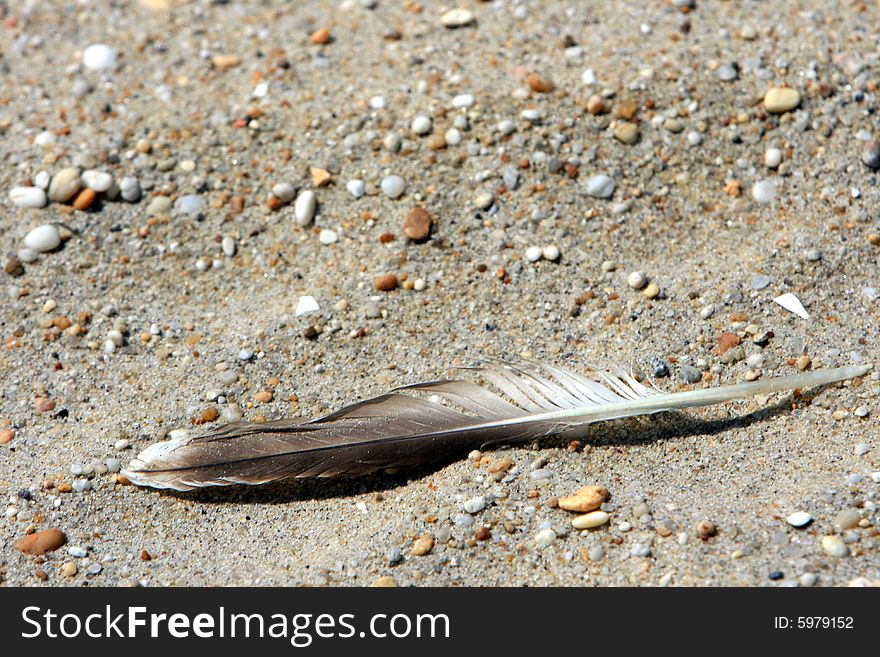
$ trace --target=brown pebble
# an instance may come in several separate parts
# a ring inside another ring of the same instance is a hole
[[[66,535],[59,529],[53,528],[31,534],[17,540],[13,543],[13,547],[21,553],[34,555],[42,555],[55,550],[62,546],[66,541]]]
[[[49,579],[48,572],[47,574],[45,570],[40,569],[35,572],[35,577],[40,580],[42,581],[46,581]]]
[[[84,188],[75,196],[73,203],[74,208],[81,211],[86,210],[95,200],[97,195],[95,191],[89,188]]]
[[[13,277],[20,277],[26,272],[22,262],[15,256],[9,258],[5,264],[4,269],[5,273]]]
[[[385,274],[376,278],[374,284],[376,289],[380,291],[392,291],[398,286],[398,279],[396,275],[392,274]]]
[[[311,34],[310,38],[310,42],[315,45],[324,45],[328,44],[331,40],[331,35],[330,31],[326,28],[320,28]]]
[[[496,460],[489,465],[487,469],[489,473],[493,474],[501,472],[506,472],[513,465],[513,461],[508,457],[503,457],[497,460]]]
[[[259,403],[268,403],[272,401],[273,397],[272,391],[267,390],[263,390],[258,392],[254,396],[254,400]]]
[[[584,513],[598,509],[603,502],[607,500],[609,493],[606,487],[600,486],[587,486],[580,489],[570,496],[563,497],[558,500],[559,507],[565,510],[580,513]]]
[[[711,522],[707,520],[703,520],[698,523],[696,528],[698,537],[702,540],[706,541],[717,534],[717,527]]]
[[[586,108],[589,113],[594,115],[603,114],[609,112],[608,107],[604,100],[599,95],[593,94],[587,101]]]
[[[245,203],[244,197],[239,195],[235,195],[230,198],[229,202],[232,209],[236,212],[240,212],[244,209]]]
[[[716,348],[716,352],[718,355],[722,355],[731,348],[735,347],[741,343],[741,338],[735,334],[730,332],[724,332],[719,337],[719,343]]]
[[[276,211],[280,209],[282,205],[281,200],[277,197],[271,194],[267,197],[267,207],[272,211]]]
[[[332,179],[330,172],[322,168],[312,167],[310,170],[312,181],[312,185],[317,188],[328,185]]]
[[[55,409],[55,401],[50,399],[44,398],[39,398],[35,400],[35,409],[40,412],[49,412]]]
[[[150,561],[152,560],[152,556],[150,554],[146,549],[142,549],[140,553],[140,559],[143,561]]]
[[[71,320],[65,316],[59,316],[52,319],[52,325],[61,330],[64,330],[70,327],[72,324]]]
[[[212,57],[212,62],[215,67],[222,72],[224,72],[239,65],[241,61],[239,57],[232,55],[219,54]]]
[[[413,543],[412,550],[412,556],[424,556],[431,552],[434,545],[434,540],[431,534],[424,534],[416,538]]]
[[[217,419],[219,414],[217,408],[212,405],[202,410],[200,417],[203,422],[212,422]]]
[[[396,582],[393,577],[389,576],[382,576],[371,582],[368,587],[373,588],[393,588],[398,586]]]
[[[131,485],[131,481],[124,475],[120,474],[116,474],[116,483],[123,486],[127,486]],[[59,489],[60,491],[60,486]]]
[[[474,535],[477,541],[485,541],[491,539],[492,534],[490,530],[486,526],[481,526],[476,530]]]
[[[554,83],[550,80],[537,73],[531,73],[526,78],[527,85],[534,91],[538,93],[547,93],[553,90],[555,87]]]
[[[305,339],[313,341],[317,339],[320,334],[314,326],[310,326],[305,328],[302,334]]]
[[[10,429],[0,430],[0,445],[4,445],[9,443],[15,438],[15,434],[14,430]]]
[[[58,485],[58,491],[62,493],[68,493],[72,492],[72,485],[68,482],[63,482]]]
[[[426,239],[430,234],[432,223],[431,215],[427,211],[420,207],[414,207],[409,211],[404,220],[403,225],[403,229],[407,237],[415,241],[421,241]]]
[[[876,233],[871,233],[867,235],[867,241],[872,245],[876,246],[880,246],[880,234]]]

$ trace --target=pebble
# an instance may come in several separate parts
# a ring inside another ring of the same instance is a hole
[[[444,134],[445,143],[449,146],[456,146],[460,144],[462,140],[462,135],[459,129],[452,127],[447,130]]]
[[[452,103],[453,107],[460,108],[465,108],[472,107],[475,102],[475,97],[471,94],[459,94],[452,99]]]
[[[761,290],[766,288],[771,284],[771,279],[768,275],[759,274],[752,277],[751,282],[751,287],[756,290]]]
[[[776,192],[776,185],[771,181],[763,180],[755,183],[752,188],[752,197],[756,202],[764,204],[769,203],[774,199]]]
[[[849,556],[849,549],[842,539],[836,535],[829,535],[822,537],[821,542],[822,548],[828,555],[839,558]]]
[[[400,135],[395,132],[389,132],[383,140],[383,147],[388,151],[394,153],[400,150],[402,143]]]
[[[388,273],[377,277],[374,282],[375,289],[382,291],[392,291],[398,286],[398,278],[393,274]]]
[[[427,211],[420,207],[413,207],[407,214],[403,223],[403,229],[406,236],[413,241],[423,241],[430,235],[432,220],[431,216]]]
[[[235,256],[237,249],[237,245],[234,239],[228,236],[224,236],[221,242],[221,248],[225,256],[230,257],[230,258]]]
[[[792,527],[801,528],[805,527],[812,522],[813,518],[810,514],[802,511],[798,511],[787,516],[786,520]]]
[[[307,226],[311,224],[314,218],[316,212],[317,202],[316,194],[310,190],[304,190],[297,196],[294,208],[295,221],[298,226]]]
[[[203,208],[205,204],[205,200],[202,196],[196,195],[184,195],[177,198],[173,206],[175,211],[182,214],[194,214],[200,212]]]
[[[477,194],[474,200],[474,206],[481,210],[486,210],[492,206],[495,200],[494,193],[488,190],[484,190]]]
[[[395,199],[399,197],[404,193],[406,186],[404,179],[398,175],[390,175],[382,178],[380,186],[384,194],[390,198]]]
[[[365,184],[363,180],[358,179],[354,179],[349,181],[346,185],[347,190],[352,197],[356,199],[362,198],[365,194]]]
[[[432,121],[430,117],[423,115],[418,115],[413,120],[410,127],[412,131],[417,135],[425,135],[431,132],[432,128]]]
[[[630,287],[635,290],[641,290],[647,284],[648,280],[644,273],[640,271],[634,271],[628,275],[627,282]]]
[[[51,251],[59,247],[61,243],[60,234],[58,229],[55,225],[49,224],[44,224],[35,228],[28,232],[24,239],[24,246],[38,253],[43,253]]]
[[[115,66],[117,59],[116,51],[108,45],[104,44],[94,44],[87,47],[83,50],[82,59],[84,67],[90,70],[104,70],[109,69]]]
[[[605,524],[609,521],[610,517],[609,514],[603,511],[592,511],[573,519],[571,523],[574,528],[579,530],[596,528]]]
[[[590,561],[596,562],[600,561],[604,558],[605,554],[604,548],[600,545],[592,547],[587,555]]]
[[[338,233],[334,230],[325,228],[320,231],[319,236],[319,241],[324,245],[330,245],[336,243],[338,240]]]
[[[271,192],[275,197],[283,203],[289,203],[294,197],[296,193],[296,189],[294,185],[286,182],[282,182],[273,185]]]
[[[861,156],[862,162],[871,169],[880,169],[880,141],[874,140],[867,142],[863,148]]]
[[[450,29],[458,28],[467,26],[473,23],[475,19],[473,12],[462,8],[456,8],[447,11],[441,15],[440,21],[443,26]]]
[[[54,528],[36,532],[19,539],[13,543],[13,547],[21,553],[39,556],[58,549],[65,543],[67,539],[65,533],[58,529]]]
[[[657,298],[660,294],[660,289],[659,284],[655,281],[650,281],[647,285],[642,291],[642,295],[648,299],[653,299]]]
[[[600,486],[587,486],[581,488],[572,495],[559,498],[558,503],[559,508],[568,511],[580,513],[586,513],[597,509],[607,500],[609,493],[606,487]]]
[[[423,556],[429,554],[433,548],[434,544],[434,540],[431,534],[423,534],[414,540],[411,552],[413,556]]]
[[[47,203],[47,197],[45,191],[38,187],[34,187],[18,186],[11,189],[9,193],[9,197],[14,206],[21,208],[43,208]]]
[[[817,574],[811,573],[804,573],[799,579],[800,586],[808,588],[813,586],[817,582],[818,578]]]
[[[484,497],[480,496],[469,499],[463,503],[463,507],[466,512],[470,514],[474,514],[478,513],[486,508],[487,503]]]
[[[857,527],[861,518],[858,510],[850,508],[842,511],[836,515],[831,525],[838,531],[843,531]]]
[[[0,445],[4,445],[9,443],[15,438],[15,434],[14,430],[10,429],[4,429],[0,431]]]
[[[858,407],[854,410],[854,414],[858,417],[862,418],[866,417],[869,413],[869,408],[863,405]]]
[[[768,148],[765,153],[764,160],[766,166],[771,169],[776,169],[780,164],[782,160],[783,154],[781,150],[777,148]]]
[[[638,140],[639,132],[638,126],[629,122],[619,122],[614,125],[613,130],[614,136],[620,141],[625,144],[632,145]]]
[[[716,72],[718,79],[725,82],[735,81],[738,77],[738,69],[735,64],[725,63],[719,66]]]
[[[687,384],[694,384],[699,382],[702,377],[702,373],[700,369],[696,367],[685,365],[681,365],[679,368],[680,379]]]
[[[691,147],[695,147],[701,145],[703,140],[702,134],[696,131],[689,131],[686,137],[688,143]]]
[[[141,193],[141,187],[139,181],[135,178],[131,176],[126,176],[121,179],[119,183],[120,196],[126,201],[131,203],[136,202],[140,199]]]
[[[548,245],[543,248],[542,254],[545,259],[549,261],[554,262],[559,259],[561,254],[559,248],[554,245]]]
[[[60,570],[63,576],[68,577],[72,577],[76,575],[78,571],[77,564],[71,561],[68,561],[63,564]]]
[[[48,200],[55,202],[65,202],[71,199],[82,187],[82,182],[79,170],[75,168],[71,167],[62,169],[55,174],[51,179],[48,189]]]
[[[795,89],[784,87],[772,87],[766,93],[764,97],[764,105],[766,110],[771,113],[783,113],[795,109],[801,103],[801,94]]]
[[[93,169],[89,169],[82,172],[81,179],[84,185],[98,193],[103,193],[110,189],[113,182],[113,178],[109,173]]]
[[[240,407],[234,403],[229,403],[221,410],[221,417],[228,422],[235,422],[243,418],[243,413]]]
[[[538,549],[544,549],[553,543],[557,537],[556,533],[553,529],[547,528],[537,532],[534,537],[534,541]]]
[[[589,195],[598,198],[606,199],[611,197],[615,189],[616,185],[615,181],[610,177],[606,175],[599,174],[594,176],[589,179],[586,186],[586,190]]]
[[[148,215],[159,215],[167,213],[172,207],[172,202],[170,198],[166,196],[160,195],[152,198],[147,206],[146,211]]]
[[[387,576],[381,576],[376,579],[367,586],[370,588],[394,588],[398,586],[396,582],[393,577],[385,575]]]
[[[70,546],[67,551],[69,555],[75,558],[83,558],[87,556],[88,550],[82,547],[76,546]]]

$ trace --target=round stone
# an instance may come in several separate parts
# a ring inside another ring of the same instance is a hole
[[[395,199],[400,197],[404,193],[406,186],[404,179],[398,175],[390,175],[384,177],[381,181],[381,188],[384,194],[390,198]]]
[[[141,195],[141,188],[139,182],[135,177],[127,176],[121,179],[119,183],[119,188],[120,194],[125,201],[134,203],[139,200]]]
[[[766,110],[771,113],[783,113],[795,109],[801,103],[801,95],[797,90],[787,87],[772,87],[766,93],[764,97],[764,105]]]
[[[237,249],[237,245],[234,239],[228,236],[224,236],[221,243],[221,248],[224,254],[228,257],[233,257],[236,253]]]
[[[30,231],[24,238],[24,246],[37,252],[49,252],[59,247],[61,242],[60,235],[58,229],[55,225],[47,224],[43,224]]]
[[[335,244],[338,240],[338,236],[337,232],[331,229],[325,229],[320,230],[319,236],[319,240],[322,244],[327,245]]]
[[[539,246],[531,246],[526,249],[525,256],[527,261],[531,262],[535,262],[539,260],[543,257],[543,249]]]
[[[873,140],[866,143],[862,151],[861,159],[865,165],[872,169],[880,169],[880,141],[873,141]]]
[[[489,190],[485,190],[479,193],[478,193],[474,200],[474,205],[481,210],[486,210],[490,208],[494,202],[495,198],[493,193]]]
[[[273,185],[271,193],[283,203],[287,203],[294,199],[296,192],[296,188],[290,183],[283,182]]]
[[[79,170],[71,167],[58,171],[51,179],[48,190],[48,197],[50,201],[57,202],[65,202],[71,199],[82,187],[82,183]]]
[[[304,190],[297,197],[294,208],[294,213],[296,224],[300,226],[307,226],[311,224],[315,215],[317,204],[317,199],[315,193],[310,190]]]
[[[470,514],[476,514],[486,508],[487,504],[485,497],[479,496],[470,499],[463,503],[463,507],[466,512]]]
[[[781,150],[777,148],[769,148],[765,153],[764,161],[766,166],[771,169],[776,169],[780,164],[782,160],[783,154]]]
[[[590,178],[587,183],[586,190],[589,195],[594,197],[606,199],[611,197],[615,189],[616,185],[615,181],[607,175],[599,174]]]
[[[200,212],[204,206],[205,201],[200,195],[183,195],[174,202],[174,208],[176,212],[183,214],[194,214]]]
[[[648,280],[644,273],[640,271],[634,271],[628,275],[627,280],[628,285],[633,289],[639,290],[645,287],[648,281]]]
[[[93,44],[84,49],[82,57],[83,64],[87,69],[94,70],[103,70],[111,68],[116,64],[117,57],[116,53],[109,45],[103,44]]]
[[[444,136],[447,146],[456,146],[460,144],[462,140],[462,134],[458,128],[452,127],[445,132]]]
[[[166,196],[161,195],[153,197],[149,204],[147,206],[146,211],[148,215],[159,215],[167,213],[172,207],[172,202],[170,198]]]
[[[441,15],[440,22],[447,28],[452,29],[467,26],[474,22],[475,18],[473,12],[462,8],[457,8],[447,11]]]
[[[452,101],[453,107],[460,108],[467,108],[473,106],[475,102],[475,97],[470,94],[461,94],[454,97]]]
[[[403,225],[404,232],[409,239],[416,241],[421,241],[425,239],[429,236],[432,224],[432,220],[430,214],[421,207],[415,207],[409,211],[404,220]]]
[[[719,66],[716,72],[718,79],[725,82],[735,81],[738,76],[738,70],[735,64],[726,63]]]
[[[625,144],[631,145],[637,141],[639,134],[639,129],[637,125],[629,122],[619,122],[614,125],[613,130],[614,136],[620,141]]]
[[[811,515],[803,511],[798,511],[787,516],[786,521],[792,526],[798,528],[806,527],[813,519]]]
[[[357,179],[353,179],[346,184],[346,188],[353,198],[358,199],[364,196],[365,192],[365,184],[363,180]]]
[[[415,117],[411,124],[411,130],[418,135],[425,135],[431,132],[432,128],[432,121],[430,117],[424,115],[420,115]]]
[[[82,173],[81,178],[85,186],[99,193],[105,192],[109,189],[113,182],[111,174],[93,169],[89,169]]]
[[[752,188],[752,196],[755,201],[762,204],[770,203],[774,199],[776,192],[776,185],[771,181],[763,180],[755,183]]]
[[[555,261],[559,259],[560,255],[560,251],[558,247],[554,245],[549,245],[544,248],[542,254],[545,259],[551,261]]]
[[[11,201],[16,207],[23,208],[43,208],[47,203],[47,199],[45,191],[38,187],[32,187],[21,186],[10,189],[9,196]]]
[[[388,151],[394,153],[400,150],[402,143],[400,135],[395,132],[389,132],[383,140],[383,147]]]
[[[834,535],[829,535],[822,537],[821,542],[822,549],[830,556],[840,558],[848,556],[850,555],[849,549],[840,536]]]

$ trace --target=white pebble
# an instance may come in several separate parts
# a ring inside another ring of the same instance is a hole
[[[46,191],[50,183],[51,179],[51,175],[45,170],[41,170],[35,175],[34,180],[34,185]]]
[[[47,197],[45,191],[39,187],[18,186],[11,189],[9,193],[10,200],[16,207],[23,208],[43,208],[47,203]]]
[[[849,549],[842,539],[836,535],[823,536],[821,540],[821,545],[824,551],[831,556],[839,558],[849,556]]]
[[[808,513],[802,511],[798,511],[787,516],[786,521],[794,527],[799,528],[807,526],[812,520],[812,516]]]
[[[639,290],[645,287],[648,281],[648,280],[644,273],[640,271],[634,271],[628,275],[627,280],[628,285],[635,290]]]
[[[465,108],[473,106],[475,102],[475,97],[470,94],[461,94],[454,97],[452,101],[452,105],[457,108]]]
[[[612,178],[606,175],[599,174],[592,177],[588,180],[586,187],[587,193],[591,196],[599,198],[610,198],[615,190],[616,184]]]
[[[577,517],[571,521],[574,528],[579,530],[596,528],[605,524],[609,521],[610,517],[608,513],[603,511],[593,511]]]
[[[544,248],[542,254],[545,259],[551,261],[555,261],[559,259],[560,255],[560,251],[558,247],[554,245],[550,245],[545,247]]]
[[[381,190],[390,198],[395,199],[399,197],[404,193],[406,186],[404,179],[398,175],[390,175],[384,177],[381,182]]]
[[[470,499],[463,503],[463,507],[466,512],[470,514],[476,514],[486,508],[487,504],[485,497],[479,496]]]
[[[139,182],[135,177],[127,176],[121,179],[119,186],[120,194],[125,201],[130,202],[135,202],[140,199],[141,189]]]
[[[319,236],[319,240],[322,244],[327,245],[335,244],[338,240],[338,236],[337,232],[331,229],[325,229],[320,230]]]
[[[414,282],[414,291],[424,291],[426,288],[426,281],[421,278],[417,278]]]
[[[545,548],[554,542],[557,536],[553,529],[547,528],[548,529],[543,529],[535,534],[534,541],[539,550]]]
[[[82,172],[81,178],[85,186],[99,193],[105,192],[112,186],[113,179],[111,174],[98,170],[90,169]]]
[[[697,131],[689,131],[686,137],[688,144],[693,147],[699,146],[703,142],[703,137],[701,133]]]
[[[451,29],[470,25],[474,20],[474,14],[469,10],[460,8],[457,8],[446,11],[440,18],[441,23],[446,27]]]
[[[780,164],[782,160],[783,154],[781,150],[777,148],[768,148],[764,157],[765,165],[771,169],[776,169]]]
[[[233,257],[236,253],[237,249],[237,245],[234,239],[228,236],[227,236],[222,239],[221,248],[224,254],[228,257]]]
[[[310,190],[303,190],[298,196],[295,203],[294,212],[296,224],[300,226],[307,226],[312,223],[316,211],[317,201],[315,193]]]
[[[530,262],[535,262],[541,259],[543,255],[543,249],[539,246],[531,246],[526,249],[525,255],[526,259]]]
[[[772,181],[764,180],[755,183],[752,188],[752,196],[755,201],[763,204],[770,203],[774,198],[776,194],[776,186]]]
[[[271,192],[277,198],[283,203],[287,203],[294,199],[296,191],[294,185],[286,182],[278,183],[273,186]]]
[[[83,50],[82,58],[83,64],[87,69],[94,70],[102,70],[111,68],[115,65],[117,57],[115,51],[109,46],[105,44],[94,44],[87,47]]]
[[[313,296],[300,296],[294,315],[299,316],[320,310],[319,305]]]
[[[114,447],[117,451],[121,451],[127,449],[130,445],[130,441],[126,439],[120,439],[114,442]]]
[[[352,179],[346,184],[346,188],[353,198],[358,199],[364,196],[365,192],[365,184],[363,180],[357,179]]]
[[[446,142],[448,146],[456,146],[462,142],[462,136],[460,130],[454,127],[448,129],[445,133],[444,137]]]
[[[715,312],[715,306],[712,304],[708,304],[701,309],[699,314],[702,319],[709,319]]]
[[[55,225],[47,224],[43,224],[30,231],[24,238],[24,245],[28,248],[40,253],[52,251],[60,245],[61,241],[59,231]]]
[[[431,132],[432,128],[432,121],[430,117],[423,115],[417,115],[411,124],[411,130],[418,135],[425,135]]]

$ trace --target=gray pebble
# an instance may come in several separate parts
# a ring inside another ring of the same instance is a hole
[[[586,190],[589,195],[598,198],[606,199],[611,197],[616,187],[615,181],[609,176],[600,174],[594,176],[589,179],[586,186]]]
[[[174,203],[174,208],[178,213],[185,214],[195,214],[203,209],[205,202],[204,198],[198,195],[185,195],[178,198]]]

